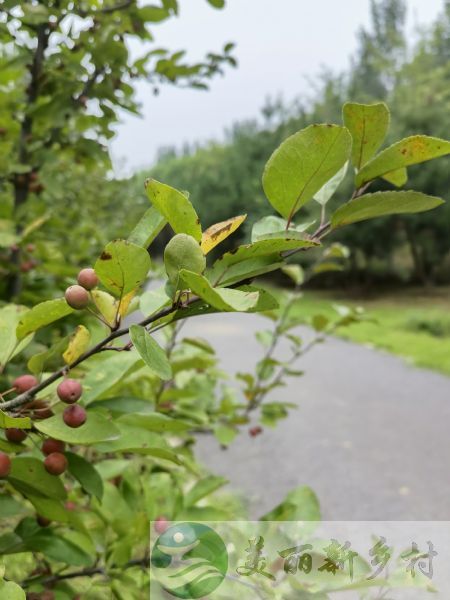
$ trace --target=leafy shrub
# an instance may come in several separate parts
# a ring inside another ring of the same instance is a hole
[[[301,320],[290,310],[299,298],[295,295],[279,303],[273,295],[252,280],[280,268],[300,287],[306,274],[288,260],[298,253],[322,248],[323,253],[306,277],[337,269],[348,254],[339,243],[324,248],[324,238],[347,225],[385,215],[423,212],[442,205],[443,200],[413,190],[365,193],[374,180],[381,177],[399,187],[406,179],[408,166],[450,153],[450,142],[422,135],[405,139],[377,153],[388,129],[389,115],[386,105],[344,105],[344,125],[313,125],[286,139],[270,158],[263,173],[263,188],[272,207],[281,215],[264,217],[253,226],[251,240],[211,262],[208,255],[245,221],[241,214],[204,230],[187,194],[153,179],[146,181],[146,191],[151,204],[127,239],[116,239],[107,243],[91,269],[82,272],[62,297],[55,297],[29,308],[11,303],[0,308],[0,360],[4,387],[0,426],[6,433],[0,440],[1,509],[6,516],[0,541],[7,577],[0,582],[0,592],[19,599],[25,596],[23,589],[42,598],[70,598],[80,593],[89,598],[142,598],[148,586],[148,520],[233,519],[230,509],[205,499],[225,484],[222,478],[204,475],[194,455],[195,433],[214,434],[222,445],[229,444],[254,413],[267,426],[286,416],[291,406],[268,397],[287,377],[300,376],[294,361],[336,327],[359,319],[358,311],[339,311],[334,321],[320,314],[310,320],[317,336],[307,345],[292,331]],[[238,397],[218,369],[213,347],[203,340],[178,337],[184,319],[222,312],[263,313],[276,324],[272,330],[259,332],[258,339],[266,349],[254,373],[241,373],[242,389]],[[166,256],[166,282],[159,288],[140,294],[152,266],[148,249],[167,223],[175,234]],[[266,518],[296,520],[319,514],[314,493],[296,490]],[[339,184],[351,159],[356,174],[353,196],[329,215],[326,206]],[[322,206],[320,223],[298,221],[303,206],[314,199]],[[291,342],[291,357],[283,362],[273,354],[280,338]],[[35,341],[53,325],[57,333],[40,340],[39,348]],[[262,433],[260,425],[248,431],[253,437]],[[57,328],[61,321],[68,328],[63,336]],[[162,330],[165,345],[155,333]]]

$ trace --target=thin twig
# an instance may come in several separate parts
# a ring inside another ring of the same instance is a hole
[[[112,332],[105,338],[83,354],[74,361],[55,372],[46,379],[26,392],[2,404],[2,410],[11,410],[29,402],[37,393],[43,390],[63,376],[69,371],[94,355],[104,350],[112,341],[129,333],[129,327],[125,327]],[[164,309],[153,315],[144,319],[138,324],[144,327],[178,310],[182,309],[199,300],[197,297],[193,297],[181,308],[177,305],[173,305]]]

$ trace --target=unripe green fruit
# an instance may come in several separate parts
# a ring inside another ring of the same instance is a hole
[[[82,393],[82,386],[78,380],[72,379],[66,379],[58,385],[57,390],[57,394],[60,400],[68,404],[73,404],[81,397]]]
[[[94,269],[92,268],[83,268],[79,273],[77,278],[78,284],[87,290],[91,290],[97,286],[99,281]]]
[[[41,448],[43,453],[47,456],[55,452],[60,453],[64,452],[65,448],[65,443],[59,440],[57,440],[50,438],[44,441]]]
[[[75,309],[82,309],[87,307],[89,303],[89,295],[86,289],[79,285],[72,285],[66,289],[65,298],[69,306]]]
[[[21,429],[13,428],[9,428],[5,430],[6,439],[7,438],[10,442],[19,443],[20,443],[26,439],[27,435],[26,431],[25,431]]]
[[[44,461],[44,465],[46,470],[49,474],[57,476],[62,474],[66,470],[68,463],[66,458],[63,453],[55,452],[47,456]]]
[[[192,236],[185,234],[176,234],[169,242],[166,246],[164,253],[164,259],[165,267],[169,280],[173,283],[177,283],[180,269],[184,269],[202,274],[206,267],[206,259],[201,249],[199,244]]]
[[[26,374],[16,378],[13,382],[13,386],[18,393],[23,393],[29,390],[38,384],[38,380],[35,376]]]
[[[66,407],[63,413],[63,420],[66,425],[72,428],[77,428],[81,426],[85,423],[87,418],[87,414],[84,408],[76,404]]]
[[[2,452],[0,452],[0,478],[4,478],[8,476],[10,472],[11,468],[11,460],[8,455]]]

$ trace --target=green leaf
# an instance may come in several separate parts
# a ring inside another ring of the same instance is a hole
[[[9,482],[18,490],[28,496],[28,494],[42,496],[62,500],[66,499],[66,492],[63,484],[60,478],[51,475],[46,471],[42,460],[30,457],[15,457],[12,461],[11,471],[8,477]]]
[[[11,581],[0,581],[0,597],[10,600],[26,600],[26,595],[24,590],[17,584]]]
[[[406,168],[401,168],[384,174],[382,178],[390,183],[391,183],[397,187],[401,187],[407,183],[408,177],[408,173]]]
[[[27,498],[31,503],[35,509],[37,514],[53,521],[65,522],[69,521],[68,513],[61,501],[31,494],[27,494]]]
[[[297,264],[289,264],[291,265],[286,265],[281,268],[281,271],[286,275],[293,281],[296,286],[298,286],[302,284],[304,280],[304,272],[301,266]]]
[[[62,419],[60,414],[47,419],[35,422],[36,429],[53,438],[72,444],[78,444],[87,445],[109,440],[117,439],[120,433],[113,423],[98,413],[90,411],[85,424],[77,428],[72,428],[67,426]]]
[[[234,282],[242,280],[273,269],[264,269],[272,263],[282,260],[282,253],[287,251],[319,246],[320,243],[308,239],[306,235],[290,230],[286,233],[280,232],[277,234],[267,234],[267,239],[261,239],[251,244],[243,245],[232,251],[226,253],[214,263],[213,267],[207,271],[208,279],[215,285],[229,285]],[[267,260],[248,262],[247,265],[243,265],[243,269],[232,269],[233,266],[244,261],[250,261],[260,257],[266,257]]]
[[[0,515],[4,518],[12,517],[25,512],[24,506],[8,494],[2,493],[0,496]]]
[[[5,428],[31,429],[32,425],[31,419],[28,417],[12,417],[5,413],[0,410],[0,428],[7,429]]]
[[[258,298],[258,292],[245,292],[237,290],[224,288],[213,288],[207,279],[201,275],[188,270],[180,270],[180,277],[191,291],[215,308],[226,311],[247,311],[256,305]]]
[[[124,240],[116,240],[107,244],[99,258],[95,264],[95,270],[102,284],[113,294],[119,297],[125,295],[140,286],[146,278],[151,265],[150,258],[147,251],[141,247]]]
[[[209,476],[198,481],[184,497],[184,506],[187,507],[194,505],[200,500],[209,495],[221,487],[227,484],[228,480],[222,477]]]
[[[320,521],[321,516],[319,503],[317,497],[311,488],[303,486],[295,489],[288,493],[284,501],[274,509],[259,519],[263,521]]]
[[[251,241],[254,242],[268,237],[268,234],[273,234],[283,232],[283,235],[278,237],[287,237],[286,233],[287,223],[286,219],[273,215],[268,215],[260,219],[253,225],[251,233]],[[314,224],[314,221],[305,223],[297,224],[291,222],[287,230],[288,234],[292,232],[298,232],[300,233],[306,231],[310,226]]]
[[[159,182],[154,179],[148,179],[145,184],[147,195],[152,203],[165,218],[172,228],[175,233],[185,233],[190,235],[200,242],[202,237],[202,232],[200,223],[196,212],[188,198],[181,192],[165,184]]]
[[[152,372],[163,380],[169,380],[172,376],[172,370],[168,359],[164,351],[152,336],[141,325],[131,325],[129,331],[130,337],[138,353]]]
[[[388,215],[410,213],[420,213],[434,208],[444,203],[442,199],[424,194],[419,192],[409,191],[390,192],[388,191],[364,195],[345,204],[336,210],[331,219],[332,228],[335,229],[351,223]]]
[[[171,461],[179,465],[183,463],[173,451],[169,449],[167,445],[158,434],[149,431],[145,428],[117,420],[117,425],[120,430],[120,437],[110,442],[103,442],[96,445],[96,449],[100,452],[105,453],[132,452],[131,453],[146,455]]]
[[[228,446],[235,438],[237,434],[237,429],[227,424],[218,424],[214,429],[214,434],[219,443],[224,446]]]
[[[373,157],[382,144],[388,132],[390,121],[390,113],[388,107],[383,103],[369,104],[345,103],[343,109],[343,122],[350,132],[353,141],[352,150],[352,162],[355,168],[359,170]]]
[[[266,290],[262,288],[256,286],[250,285],[244,285],[237,288],[240,290],[248,293],[255,292],[259,294],[257,302],[255,306],[251,308],[248,312],[254,313],[255,312],[264,312],[274,310],[279,308],[279,304],[276,298]]]
[[[220,9],[224,7],[225,5],[225,0],[207,0],[210,5],[216,8]]]
[[[346,175],[348,166],[348,162],[346,162],[342,168],[328,181],[324,185],[314,196],[315,201],[319,203],[321,206],[325,206],[334,194]]]
[[[26,307],[10,304],[0,308],[0,371],[2,371],[5,364],[31,342],[32,335],[27,336],[19,342],[16,336],[16,329],[20,319],[29,311]]]
[[[286,139],[272,155],[266,165],[263,175],[263,187],[267,197],[274,208],[284,217],[290,221],[298,210],[316,194],[328,180],[340,170],[349,158],[351,147],[351,137],[347,129],[336,125],[311,125]]]
[[[449,154],[450,154],[450,142],[442,139],[421,135],[416,135],[404,139],[396,143],[384,150],[362,168],[356,177],[356,186],[359,188],[372,180],[408,166],[420,163]]]
[[[75,477],[82,487],[87,493],[96,497],[101,502],[103,494],[103,482],[101,477],[93,465],[81,456],[70,452],[66,452],[65,455],[68,461],[68,468],[70,473]]]
[[[142,21],[147,22],[160,22],[165,20],[170,17],[169,11],[163,8],[155,6],[145,6],[139,9],[139,16]]]
[[[125,377],[130,371],[134,369],[141,360],[140,356],[134,351],[128,352],[120,352],[102,353],[103,355],[90,360],[88,364],[89,371],[83,381],[83,402],[86,406],[106,393]]]
[[[50,365],[56,369],[63,363],[62,355],[69,342],[69,336],[66,336],[58,341],[48,349],[33,356],[29,360],[27,364],[29,370],[36,375],[37,375],[43,372],[45,367]]]
[[[128,397],[121,397],[110,398],[93,402],[90,406],[93,408],[103,408],[112,412],[113,413],[139,413],[144,414],[153,412],[153,406],[149,401],[140,398]]]
[[[149,316],[160,310],[169,304],[171,300],[167,295],[165,289],[165,285],[155,290],[149,290],[143,293],[140,298],[140,310],[144,315]]]
[[[49,324],[54,322],[74,312],[74,310],[69,306],[64,297],[40,303],[28,311],[21,317],[17,326],[16,333],[17,339],[21,340],[30,334]]]
[[[210,273],[208,274],[210,279],[217,285],[225,286],[229,286],[233,284],[260,276],[278,269],[284,264],[279,254],[271,254],[273,255],[262,256],[246,260],[227,266],[223,264],[214,265]]]
[[[144,214],[133,230],[128,238],[128,241],[139,246],[146,248],[149,246],[165,226],[167,222],[166,218],[152,205]]]
[[[193,425],[181,420],[175,419],[159,413],[145,414],[125,414],[118,419],[118,423],[124,423],[133,426],[137,426],[156,433],[168,433],[166,432],[177,433],[185,432],[193,428]]]
[[[41,530],[25,540],[26,549],[30,551],[42,553],[47,557],[60,563],[63,563],[74,566],[85,567],[92,565],[92,560],[90,556],[77,545],[50,529],[48,530]]]

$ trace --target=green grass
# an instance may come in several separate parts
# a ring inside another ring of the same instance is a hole
[[[367,318],[372,319],[339,329],[338,335],[347,339],[391,352],[418,366],[432,369],[450,375],[450,288],[440,288],[429,292],[421,290],[406,290],[400,293],[389,293],[379,297],[357,298],[328,293],[307,292],[294,310],[308,319],[314,314],[334,315],[333,304],[341,304],[349,306],[360,306],[365,309]]]

